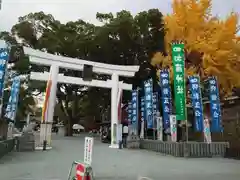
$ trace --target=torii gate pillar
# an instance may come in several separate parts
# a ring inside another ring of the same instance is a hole
[[[118,89],[119,79],[118,75],[114,73],[113,75],[112,73],[112,81],[113,85],[111,91],[111,146],[109,147],[114,148],[118,148],[119,137],[118,132],[119,134],[118,129],[119,124],[118,121]]]
[[[51,140],[52,128],[54,112],[56,101],[56,95],[57,89],[58,77],[59,67],[56,65],[51,65],[50,70],[49,79],[51,82],[50,92],[49,99],[46,110],[45,115],[46,118],[44,123],[41,123],[40,132],[40,146],[46,140],[49,148],[50,146],[51,148]]]

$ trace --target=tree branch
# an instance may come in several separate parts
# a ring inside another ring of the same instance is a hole
[[[69,117],[69,115],[66,109],[63,105],[63,101],[60,99],[59,101],[61,110],[62,110],[66,117]]]
[[[43,92],[39,92],[35,94],[33,92],[32,94],[33,96],[37,96],[41,94]]]

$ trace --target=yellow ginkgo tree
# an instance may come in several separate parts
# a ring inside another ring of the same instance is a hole
[[[240,87],[240,39],[237,35],[238,27],[238,17],[236,13],[232,13],[224,20],[211,15],[211,0],[174,0],[172,5],[173,13],[169,14],[164,17],[165,39],[166,54],[156,53],[152,59],[152,65],[157,66],[160,68],[169,67],[172,74],[171,46],[171,42],[178,40],[185,42],[185,52],[186,58],[185,63],[187,75],[199,74],[203,80],[209,76],[217,76],[221,90],[225,95],[232,92],[233,87]]]

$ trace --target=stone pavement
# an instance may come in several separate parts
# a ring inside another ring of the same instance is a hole
[[[157,153],[143,150],[112,149],[108,148],[108,144],[104,144],[95,139],[94,145],[93,158],[93,167],[96,180],[136,180],[140,177],[148,177],[154,180],[201,180],[205,179],[218,180],[240,180],[240,161],[214,158],[198,159],[191,159],[177,158],[161,155]],[[13,152],[4,157],[0,161],[0,180],[67,180],[67,176],[72,162],[75,160],[83,160],[84,136],[74,137],[64,137],[60,135],[53,135],[53,149],[49,151],[21,152]]]

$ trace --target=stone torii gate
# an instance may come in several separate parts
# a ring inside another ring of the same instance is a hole
[[[53,120],[54,109],[56,100],[56,93],[57,83],[77,84],[83,86],[90,86],[106,88],[110,88],[111,90],[111,148],[118,148],[118,129],[119,125],[118,120],[118,98],[120,90],[132,90],[132,84],[126,84],[119,80],[119,76],[129,77],[133,77],[138,70],[139,70],[139,66],[125,66],[115,65],[100,63],[79,59],[59,56],[24,47],[24,53],[29,56],[30,63],[33,64],[43,65],[50,66],[50,73],[47,72],[43,73],[35,72],[31,72],[31,79],[35,80],[44,81],[51,79],[52,83],[50,93],[47,118],[48,126],[47,130],[50,134]],[[90,65],[95,73],[111,75],[111,80],[104,81],[102,80],[97,80],[85,81],[81,78],[73,77],[66,76],[59,74],[59,68],[63,68],[81,71],[83,71],[84,65]]]

